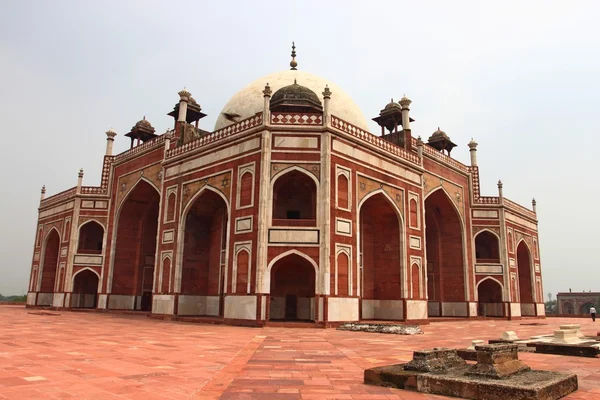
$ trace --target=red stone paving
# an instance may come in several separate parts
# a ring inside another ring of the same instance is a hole
[[[600,323],[585,319],[558,319],[511,321],[497,320],[438,322],[423,326],[424,335],[404,336],[317,329],[272,327],[250,328],[164,321],[138,316],[101,313],[59,312],[60,316],[30,314],[33,310],[12,306],[0,306],[0,399],[252,399],[440,399],[445,397],[363,385],[362,380],[364,368],[408,361],[412,356],[412,351],[436,346],[465,347],[474,339],[498,338],[504,330],[514,330],[520,338],[550,333],[562,323],[580,323],[585,334],[596,334]],[[576,373],[579,378],[579,390],[564,399],[600,399],[600,359],[521,353],[520,358],[533,368]],[[546,325],[521,325],[539,322]]]

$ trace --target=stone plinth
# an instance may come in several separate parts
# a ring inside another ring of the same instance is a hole
[[[578,338],[584,337],[584,336],[580,329],[580,325],[578,324],[563,324],[565,325],[560,325],[559,328],[561,330],[576,330],[576,334]]]
[[[487,345],[475,346],[477,353],[477,364],[470,368],[467,374],[477,376],[496,379],[503,379],[524,371],[530,370],[530,368],[518,360],[518,345],[514,344],[493,344]]]
[[[560,329],[554,331],[554,338],[552,339],[552,343],[563,344],[576,344],[581,342],[577,334],[578,331],[575,329]]]
[[[364,370],[364,383],[368,384],[469,399],[484,400],[524,399],[531,400],[555,400],[574,392],[578,387],[577,375],[571,374],[564,374],[546,371],[532,371],[518,360],[517,345],[511,344],[496,344],[498,345],[476,346],[478,365],[469,366],[455,360],[456,353],[450,349],[440,348],[414,352],[414,358],[410,363],[378,367]]]
[[[443,348],[435,348],[430,350],[415,351],[413,354],[413,359],[405,365],[405,369],[410,371],[429,372],[436,372],[447,371],[452,368],[460,367],[466,365],[465,360],[459,357],[455,349]]]

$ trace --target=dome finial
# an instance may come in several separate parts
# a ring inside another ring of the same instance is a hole
[[[294,70],[298,69],[296,68],[298,64],[295,59],[296,55],[295,46],[295,42],[292,42],[292,50],[291,55],[292,59],[290,63],[291,68],[289,69]]]

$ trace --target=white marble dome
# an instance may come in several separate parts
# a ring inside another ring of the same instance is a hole
[[[310,89],[318,95],[319,99],[323,102],[322,93],[327,84],[332,93],[330,103],[330,113],[362,129],[368,130],[368,124],[362,112],[356,104],[343,90],[333,83],[325,79],[301,70],[286,70],[265,76],[256,80],[235,94],[223,108],[215,124],[215,131],[234,123],[224,117],[223,113],[236,114],[240,116],[237,120],[241,120],[250,117],[263,110],[264,99],[263,91],[267,82],[273,93],[285,86],[293,84],[295,78],[297,83]]]

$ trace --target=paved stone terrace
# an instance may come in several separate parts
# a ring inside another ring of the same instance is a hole
[[[423,326],[424,335],[404,336],[317,329],[287,328],[248,328],[163,321],[138,316],[84,312],[53,312],[60,316],[39,315],[39,310],[26,309],[21,306],[0,306],[0,399],[247,399],[440,399],[444,397],[362,385],[363,370],[373,366],[409,361],[412,351],[437,346],[465,347],[474,339],[497,338],[504,330],[514,330],[521,337],[550,333],[562,323],[581,323],[584,334],[595,334],[600,328],[600,320],[595,324],[589,319],[551,318],[546,320],[441,322]],[[578,373],[580,389],[564,399],[600,399],[600,359],[521,353],[519,357],[534,368]],[[549,325],[522,325],[540,323]]]

